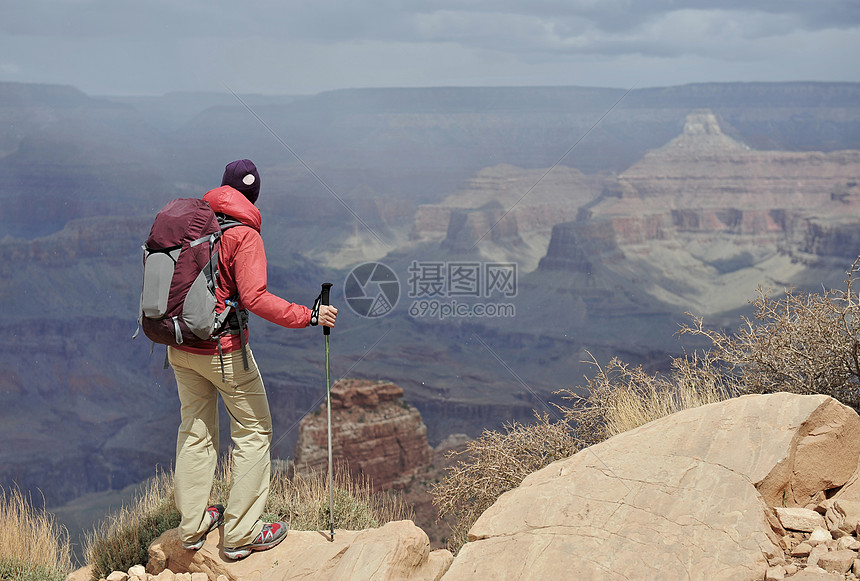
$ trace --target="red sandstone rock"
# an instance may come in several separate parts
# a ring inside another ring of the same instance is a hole
[[[332,388],[332,434],[333,456],[336,463],[345,462],[351,474],[369,477],[375,490],[396,489],[405,487],[418,469],[426,467],[432,460],[432,450],[427,443],[427,430],[418,411],[402,401],[403,389],[391,383],[352,379],[339,381]],[[328,468],[328,430],[326,413],[323,406],[323,412],[305,417],[300,426],[294,461],[299,474]]]
[[[404,393],[402,388],[390,382],[372,382],[364,380],[345,379],[335,383],[332,387],[332,409],[360,407],[365,408],[375,408],[381,403],[395,401],[401,399]]]

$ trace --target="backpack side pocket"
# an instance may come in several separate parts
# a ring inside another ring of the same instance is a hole
[[[175,268],[181,249],[177,248],[168,252],[160,251],[148,251],[144,261],[144,267],[143,286],[141,298],[141,309],[144,316],[148,318],[157,319],[164,317],[167,313],[168,305],[168,299]]]

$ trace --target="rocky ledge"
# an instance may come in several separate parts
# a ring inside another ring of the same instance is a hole
[[[234,581],[245,580],[268,581],[329,581],[387,579],[423,581],[437,581],[448,567],[453,557],[449,551],[442,549],[431,551],[427,535],[410,521],[389,522],[380,528],[361,531],[336,530],[332,541],[327,533],[311,531],[291,531],[283,542],[270,550],[254,553],[243,560],[233,561],[225,558],[222,553],[221,530],[211,533],[199,551],[183,550],[177,529],[170,529],[153,542],[149,549],[147,566],[134,566],[127,572],[114,572],[104,581]],[[88,581],[92,578],[89,569],[80,569],[66,581]]]
[[[834,558],[844,558],[837,539],[832,551],[816,550],[820,559],[798,563],[786,558],[785,550],[796,550],[801,540],[789,528],[783,508],[824,510],[825,529],[852,529],[850,502],[859,500],[860,418],[853,410],[826,396],[779,394],[746,396],[680,412],[619,435],[529,475],[519,487],[502,495],[477,521],[443,580],[454,581],[500,578],[515,580],[556,578],[560,571],[577,571],[578,581],[616,579],[761,581],[794,572],[797,579],[844,579],[840,577],[818,577],[818,568],[834,568]],[[852,550],[855,545],[847,540],[841,549]]]

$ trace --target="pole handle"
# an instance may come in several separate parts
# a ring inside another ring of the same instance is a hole
[[[321,285],[321,305],[330,305],[330,290],[333,285],[332,283],[326,282]],[[323,326],[323,335],[330,335],[331,328],[327,326]]]

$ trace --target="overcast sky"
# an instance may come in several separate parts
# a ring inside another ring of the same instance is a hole
[[[0,80],[69,84],[94,95],[157,95],[174,91],[235,91],[239,93],[306,94],[332,89],[362,87],[571,85],[627,88],[677,85],[695,82],[762,81],[860,81],[860,0],[462,0],[382,0],[374,3],[355,0],[232,0],[4,0],[0,22]]]

